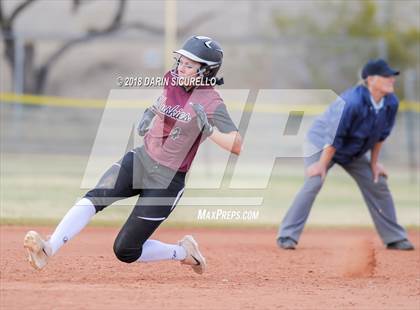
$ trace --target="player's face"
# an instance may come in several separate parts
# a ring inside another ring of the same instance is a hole
[[[394,92],[395,76],[386,77],[380,76],[373,76],[369,78],[368,84],[375,90],[384,94],[389,94]]]
[[[185,86],[189,86],[190,82],[189,78],[198,78],[197,73],[201,66],[201,64],[190,59],[184,56],[181,56],[178,61],[178,66],[177,68],[178,74],[182,79],[183,77],[182,84]]]

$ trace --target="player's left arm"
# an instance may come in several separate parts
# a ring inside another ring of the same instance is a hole
[[[240,155],[241,150],[242,146],[242,140],[241,136],[238,131],[234,131],[227,133],[220,132],[217,128],[214,128],[212,135],[209,138],[218,145],[224,149],[229,151],[237,155]]]
[[[238,155],[240,154],[242,146],[242,139],[226,108],[225,103],[220,103],[214,111],[210,112],[208,116],[202,105],[198,104],[192,104],[192,107],[196,113],[197,117],[198,126],[206,136],[210,138],[211,140],[224,149]]]
[[[210,115],[210,121],[214,127],[213,133],[209,136],[211,140],[224,149],[238,155],[240,154],[242,147],[242,139],[239,133],[237,128],[233,122],[228,112],[225,104],[222,101]]]

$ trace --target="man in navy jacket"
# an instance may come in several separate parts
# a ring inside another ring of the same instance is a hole
[[[328,170],[336,163],[340,165],[354,178],[362,193],[376,228],[382,240],[388,249],[405,250],[413,250],[413,246],[407,238],[405,230],[397,222],[393,200],[386,181],[387,174],[384,168],[378,161],[379,154],[383,143],[390,133],[394,125],[398,107],[398,100],[394,93],[395,76],[400,73],[393,69],[382,59],[377,59],[367,62],[362,71],[362,77],[364,84],[353,87],[341,94],[341,107],[338,101],[332,104],[323,115],[316,120],[309,131],[307,136],[310,143],[323,150],[305,159],[306,178],[303,186],[295,198],[280,227],[277,242],[282,249],[295,249],[314,201],[321,188]],[[335,127],[333,121],[339,119]],[[365,154],[370,151],[370,158]]]

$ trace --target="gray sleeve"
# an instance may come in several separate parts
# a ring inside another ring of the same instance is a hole
[[[331,104],[330,104],[324,113],[315,118],[313,122],[307,135],[310,141],[315,145],[322,148],[327,144],[332,145],[336,136],[338,127],[344,110],[345,102],[340,98],[339,98]]]
[[[231,118],[226,108],[226,104],[219,104],[211,116],[210,121],[220,132],[224,133],[228,133],[236,131],[238,131],[237,127],[236,127]]]

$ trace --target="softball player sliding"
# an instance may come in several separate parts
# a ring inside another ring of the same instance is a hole
[[[221,147],[238,155],[241,149],[241,138],[236,127],[232,121],[220,96],[214,89],[214,83],[222,84],[223,80],[215,77],[222,64],[223,52],[219,44],[208,37],[194,36],[187,40],[180,50],[175,51],[177,58],[175,68],[165,75],[165,79],[170,82],[165,84],[163,93],[153,106],[147,108],[140,121],[138,127],[138,134],[144,137],[144,145],[128,152],[121,160],[110,167],[101,178],[97,185],[69,210],[48,240],[43,239],[36,231],[29,231],[24,238],[24,246],[27,251],[29,262],[35,269],[41,269],[47,264],[48,258],[56,254],[59,249],[81,231],[95,214],[118,200],[133,196],[140,196],[130,215],[115,240],[114,251],[117,258],[125,263],[176,260],[191,266],[196,273],[202,274],[206,266],[205,259],[199,250],[197,242],[189,234],[176,244],[168,244],[149,238],[158,227],[172,212],[183,193],[186,175],[201,143],[208,137]]]

